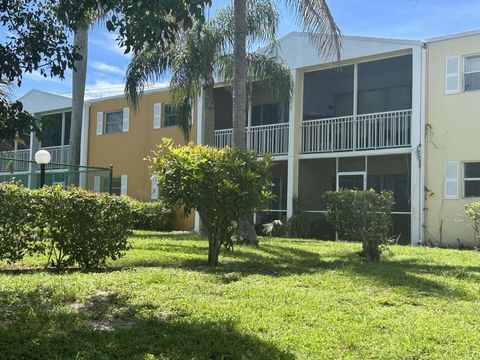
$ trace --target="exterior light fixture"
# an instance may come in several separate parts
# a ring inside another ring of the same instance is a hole
[[[35,159],[36,163],[40,165],[40,187],[43,187],[45,184],[45,171],[46,165],[50,163],[51,161],[51,154],[46,150],[40,150],[35,153]]]

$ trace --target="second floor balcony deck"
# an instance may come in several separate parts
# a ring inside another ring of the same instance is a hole
[[[301,153],[306,154],[374,150],[407,147],[411,146],[411,127],[412,109],[385,112],[303,121],[301,127]],[[254,126],[246,129],[246,142],[247,148],[262,153],[270,153],[276,156],[288,155],[289,145],[289,123],[284,123],[270,125]],[[215,145],[219,147],[232,146],[232,129],[215,130]]]

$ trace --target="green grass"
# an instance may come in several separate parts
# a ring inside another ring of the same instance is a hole
[[[43,263],[43,258],[30,258],[23,261],[21,271],[0,264],[0,359],[301,359],[480,359],[480,254],[475,252],[391,246],[379,264],[366,264],[357,254],[361,247],[357,244],[279,239],[263,239],[259,248],[237,247],[233,254],[222,254],[220,268],[212,272],[206,265],[206,242],[191,235],[147,233],[136,233],[131,240],[133,247],[125,257],[109,264],[108,269],[95,272],[72,271],[57,273],[27,266]]]

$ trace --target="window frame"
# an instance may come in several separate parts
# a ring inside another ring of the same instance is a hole
[[[121,181],[121,176],[112,176],[112,187],[111,191],[113,195],[121,196],[121,190],[122,186]],[[108,183],[110,179],[110,177],[106,176],[102,176],[101,179],[101,192],[108,192],[109,185]],[[117,193],[113,190],[117,188],[115,186],[114,188],[114,183],[117,179],[118,182],[119,180],[118,193]]]
[[[467,178],[466,175],[466,166],[469,164],[480,164],[480,161],[466,161],[462,162],[463,166],[462,165],[463,171],[462,175],[463,193],[463,197],[469,199],[476,198],[480,198],[480,193],[477,195],[471,196],[467,196],[466,193],[466,186],[465,186],[467,181],[472,182],[480,182],[480,177],[473,178],[471,177]]]
[[[172,103],[164,103],[163,106],[162,116],[163,118],[163,127],[167,128],[169,127],[173,127],[177,126],[176,122],[176,120],[174,124],[168,124],[167,122],[167,118],[174,117],[176,118],[178,115],[178,113],[172,113],[173,105]],[[170,110],[170,113],[167,113],[167,106]]]
[[[462,73],[462,78],[463,84],[461,84],[462,88],[463,88],[463,92],[480,92],[480,88],[471,90],[466,89],[466,75],[473,74],[480,74],[480,70],[476,71],[470,71],[468,72],[464,69],[466,69],[466,63],[468,59],[473,58],[479,58],[480,60],[480,54],[476,53],[478,54],[474,54],[464,55],[463,58],[463,63],[462,61],[463,68],[461,69]]]
[[[123,131],[123,109],[119,109],[121,110],[116,110],[108,111],[104,112],[103,117],[103,135],[110,134],[115,134],[122,133]],[[121,114],[120,129],[119,131],[109,132],[107,130],[107,119],[109,114],[113,114],[114,113],[119,113]]]

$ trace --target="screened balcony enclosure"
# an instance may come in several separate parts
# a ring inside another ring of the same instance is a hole
[[[310,159],[300,160],[299,169],[299,187],[298,198],[304,210],[310,215],[315,226],[315,236],[325,239],[335,239],[334,229],[326,220],[326,205],[323,195],[328,191],[335,191],[343,189],[354,189],[362,191],[372,189],[376,191],[389,190],[393,192],[395,203],[392,213],[393,226],[392,233],[392,238],[399,239],[399,243],[410,244],[411,202],[411,177],[410,173],[411,159],[411,154],[366,156],[332,158]]]
[[[412,55],[391,58],[305,73],[304,85],[302,133],[302,153],[314,153],[335,152],[407,147],[411,145],[412,89]]]
[[[275,155],[287,155],[288,151],[288,123],[289,111],[288,104],[284,104],[273,96],[274,95],[259,82],[252,85],[251,104],[247,110],[246,147],[257,151],[260,153],[271,153]],[[215,145],[219,147],[232,146],[232,96],[230,91],[225,87],[214,89],[215,113]]]

